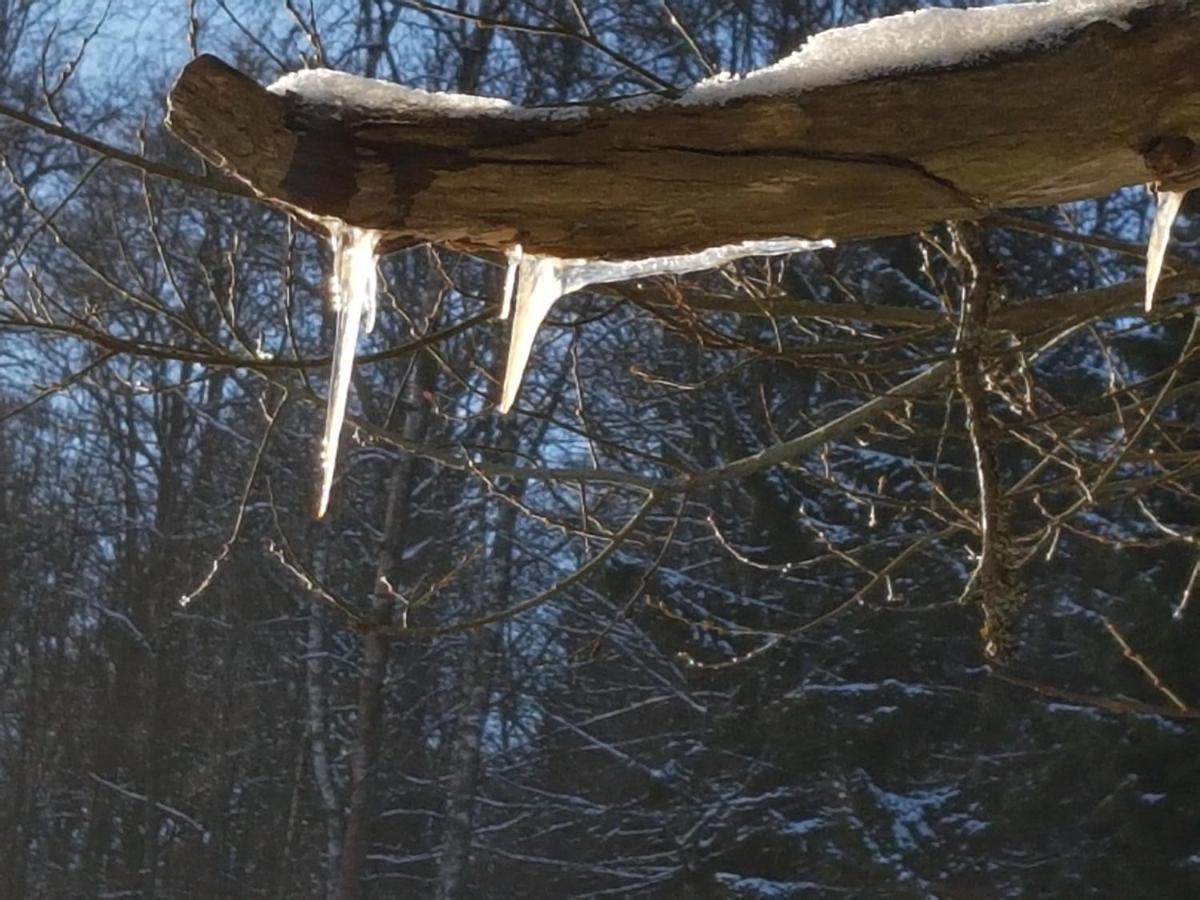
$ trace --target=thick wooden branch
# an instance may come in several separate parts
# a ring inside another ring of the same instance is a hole
[[[745,97],[721,106],[662,105],[637,112],[596,107],[585,118],[519,119],[481,115],[451,118],[415,111],[381,117],[377,110],[324,108],[272,93],[210,55],[187,65],[171,93],[169,127],[189,145],[269,199],[309,218],[331,217],[389,233],[389,241],[423,240],[470,248],[501,248],[520,241],[530,252],[602,258],[636,258],[780,236],[846,239],[908,233],[942,221],[977,217],[993,209],[1052,204],[1106,194],[1120,187],[1155,180],[1192,183],[1200,156],[1200,11],[1195,3],[1167,1],[1129,14],[1123,26],[1098,21],[1067,37],[1054,48],[998,55],[982,62],[822,88],[790,96]]]

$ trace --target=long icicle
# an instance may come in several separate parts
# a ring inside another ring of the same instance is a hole
[[[562,277],[563,261],[555,257],[524,255],[516,262],[516,296],[512,311],[512,325],[500,406],[501,413],[507,413],[514,403],[539,327],[556,301],[566,292]],[[510,261],[510,274],[514,267]]]
[[[510,248],[500,318],[513,318],[500,405],[501,413],[509,412],[515,400],[540,326],[558,298],[593,285],[670,274],[680,274],[714,268],[747,256],[771,256],[832,247],[831,241],[780,238],[713,247],[697,253],[621,261],[594,260],[525,254],[520,244]]]
[[[1186,192],[1163,190],[1157,192],[1157,207],[1147,249],[1145,311],[1152,312],[1156,290],[1161,274],[1174,222],[1178,214]]]
[[[328,506],[337,459],[339,438],[344,423],[353,366],[361,323],[367,333],[373,329],[375,315],[377,277],[376,248],[380,233],[347,225],[340,222],[330,222],[328,226],[333,257],[333,270],[330,282],[330,305],[336,315],[335,336],[324,432],[321,447],[321,485],[316,515],[323,518]]]

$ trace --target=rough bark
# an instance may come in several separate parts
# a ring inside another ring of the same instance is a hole
[[[1200,133],[1200,9],[1170,0],[1130,15],[1128,29],[1103,22],[1088,26],[1053,48],[1000,54],[986,61],[828,87],[792,96],[746,98],[717,107],[669,105],[636,112],[597,106],[582,120],[516,120],[482,116],[455,118],[320,108],[275,95],[212,56],[199,57],[185,68],[171,94],[169,125],[185,142],[268,198],[313,222],[323,215],[387,232],[392,246],[411,239],[493,250],[520,241],[528,251],[603,258],[633,258],[777,236],[848,239],[912,232],[941,221],[976,218],[997,208],[1054,204],[1095,196],[1148,180],[1194,179]]]

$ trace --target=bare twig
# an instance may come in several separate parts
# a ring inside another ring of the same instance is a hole
[[[1189,710],[1188,705],[1182,701],[1176,693],[1163,683],[1160,677],[1129,644],[1109,618],[1102,617],[1103,624],[1120,648],[1124,656],[1136,665],[1153,687],[1161,693],[1177,708],[1181,710]]]

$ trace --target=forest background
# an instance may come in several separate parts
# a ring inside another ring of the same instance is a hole
[[[1150,204],[1145,189],[943,229],[576,295],[555,308],[514,415],[494,411],[506,334],[495,316],[503,274],[496,261],[423,245],[383,259],[380,322],[360,361],[334,505],[323,522],[310,515],[332,326],[324,313],[329,261],[325,243],[205,168],[162,127],[170,81],[196,52],[215,52],[263,82],[317,64],[412,85],[550,105],[682,89],[719,70],[744,72],[781,58],[815,32],[913,8],[875,0],[444,0],[92,2],[0,0],[0,858],[2,897],[381,897],[1194,896],[1200,889],[1200,675],[1194,662],[1200,610],[1187,608],[1200,571],[1195,303],[1197,222],[1189,203],[1176,227],[1167,292],[1152,317],[1138,311]],[[1002,658],[985,654],[979,580],[981,468],[1004,500],[999,539],[1011,609],[988,612]],[[745,461],[859,408],[946,359],[957,375],[767,467]],[[1003,323],[996,345],[967,347],[958,325],[985,270]],[[685,473],[705,473],[697,489],[665,494],[654,486]]]

